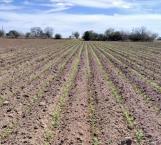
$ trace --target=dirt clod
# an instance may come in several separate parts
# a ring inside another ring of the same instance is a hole
[[[132,138],[130,137],[125,137],[125,139],[121,141],[122,142],[118,145],[132,145]]]
[[[40,102],[39,106],[45,106],[47,104],[44,102]]]
[[[9,105],[9,101],[5,101],[4,100],[3,105]]]

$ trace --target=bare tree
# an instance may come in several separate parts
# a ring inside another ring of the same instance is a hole
[[[114,33],[115,30],[112,28],[110,28],[105,31],[105,36],[107,40],[108,40],[110,36]]]
[[[46,27],[44,30],[44,35],[48,38],[52,38],[53,36],[54,31],[52,27]]]
[[[5,36],[5,34],[4,30],[0,30],[0,36],[1,38]]]
[[[35,38],[41,38],[43,35],[43,30],[39,27],[35,27],[31,28],[31,36]]]
[[[142,28],[137,28],[133,29],[132,33],[130,34],[129,39],[133,41],[152,41],[156,39],[158,35],[156,33],[152,33],[145,28],[146,27],[140,27]]]
[[[77,39],[78,39],[80,35],[79,32],[73,32],[72,35]]]

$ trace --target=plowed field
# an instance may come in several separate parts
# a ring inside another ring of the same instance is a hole
[[[0,144],[3,145],[161,145],[161,42],[96,42],[87,42],[72,40],[9,40],[1,39],[0,42]]]

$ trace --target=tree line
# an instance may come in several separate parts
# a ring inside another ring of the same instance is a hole
[[[11,38],[27,38],[25,39],[39,38],[44,39],[53,38],[54,31],[52,27],[46,27],[44,30],[40,27],[32,27],[30,30],[30,32],[26,32],[25,34],[17,31],[15,30],[11,30],[8,32],[6,34],[4,30],[0,30],[0,37]],[[62,38],[61,34],[55,34],[54,38],[56,39],[60,39]]]
[[[106,30],[104,34],[100,33],[97,33],[93,31],[88,31],[84,32],[83,36],[82,38],[86,41],[92,41],[90,40],[95,41],[129,41],[127,40],[132,41],[154,41],[158,36],[158,34],[154,33],[153,33],[149,31],[144,27],[140,27],[142,28],[136,28],[131,31],[133,32],[117,31],[112,28]]]
[[[54,29],[51,27],[46,27],[44,30],[40,27],[32,27],[30,30],[30,32],[26,32],[25,34],[17,31],[18,30],[10,30],[10,31],[6,33],[3,29],[1,30],[0,31],[0,38],[20,38],[33,39],[33,38],[48,39],[53,38],[58,39],[62,39],[62,35],[58,33],[57,32],[54,36]],[[73,38],[78,39],[80,35],[79,32],[73,32],[71,36],[68,37],[71,39]]]
[[[104,33],[97,33],[93,31],[85,31],[83,34],[82,39],[86,41],[153,41],[156,39],[160,40],[161,38],[158,38],[158,37],[158,35],[149,31],[144,27],[140,27],[142,28],[136,28],[131,31],[132,32],[118,31],[112,28],[107,29]],[[54,35],[54,31],[52,27],[47,27],[44,29],[43,29],[40,27],[34,27],[29,30],[31,31],[24,34],[15,30],[11,30],[8,32],[6,34],[4,30],[0,30],[0,37],[9,38],[23,38],[30,39],[35,38],[48,39],[53,38],[58,39],[62,39],[62,35],[57,33],[57,34]],[[73,32],[71,36],[69,36],[69,39],[74,39],[72,38],[79,39],[80,35],[79,32]]]

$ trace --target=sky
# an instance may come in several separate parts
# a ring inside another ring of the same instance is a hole
[[[54,28],[54,33],[61,33],[65,37],[69,36],[72,32],[77,31],[81,33],[87,30],[94,30],[99,33],[103,33],[106,29],[110,28],[114,28],[117,30],[131,31],[133,28],[138,27],[144,26],[148,29],[152,31],[161,35],[161,0],[0,0],[0,27],[2,27],[7,31],[13,29],[15,29],[21,32],[25,32],[30,31],[30,28],[39,26],[43,28],[43,29],[48,26]]]

